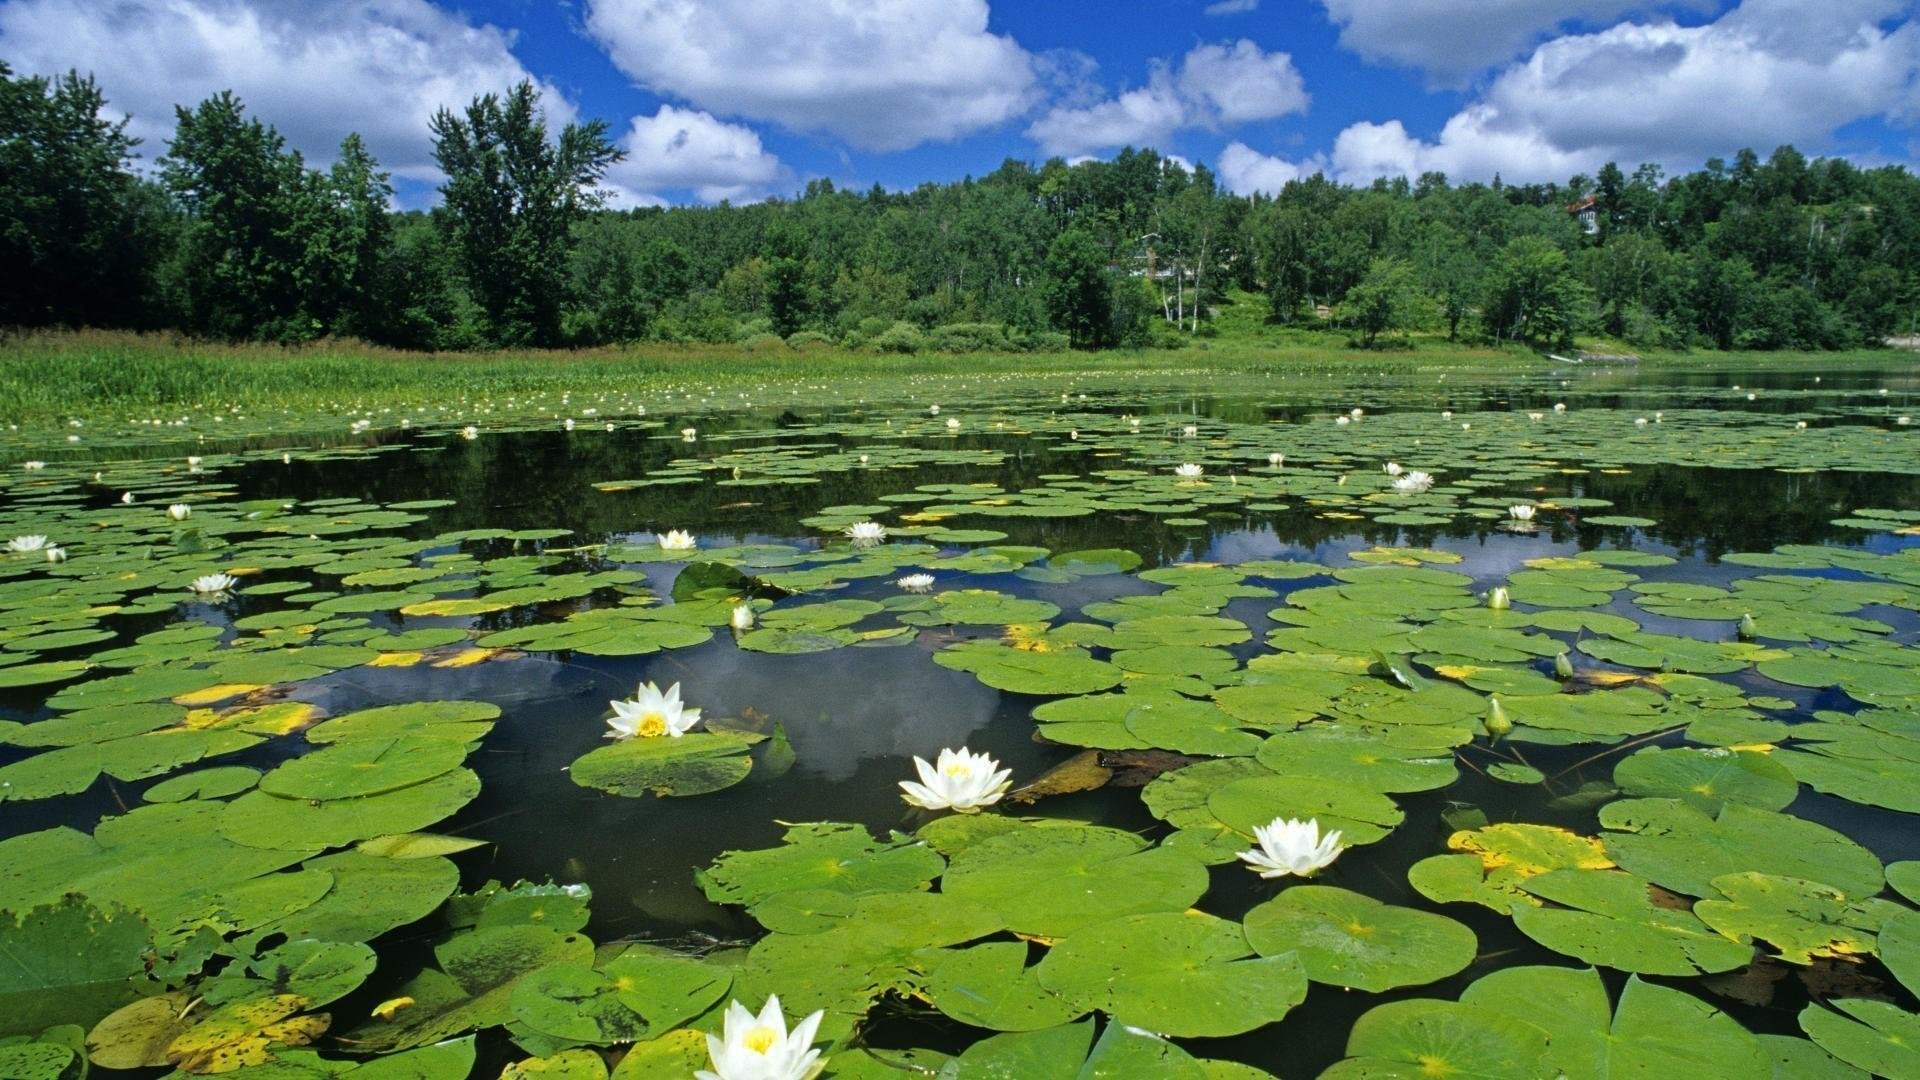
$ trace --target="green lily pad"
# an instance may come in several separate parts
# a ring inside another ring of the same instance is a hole
[[[1688,912],[1656,906],[1650,898],[1647,881],[1627,873],[1605,870],[1551,870],[1519,883],[1526,892],[1557,906],[1518,906],[1512,911],[1516,927],[1540,944],[1591,963],[1639,973],[1683,976],[1732,970],[1750,961],[1752,949],[1723,937]]]
[[[1446,917],[1409,908],[1389,906],[1362,894],[1327,886],[1297,885],[1249,911],[1245,919],[1246,936],[1257,952],[1265,956],[1295,952],[1311,981],[1374,992],[1435,981],[1460,971],[1473,961],[1478,947],[1476,936],[1464,925]]]
[[[1305,997],[1307,979],[1299,960],[1291,954],[1256,957],[1240,925],[1198,912],[1162,912],[1128,915],[1081,927],[1054,947],[1037,968],[1041,985],[1076,1005],[1105,1012],[1118,1022],[1179,1037],[1210,1037],[1238,1034],[1280,1020]]]
[[[617,741],[587,753],[574,761],[570,775],[576,784],[635,798],[650,793],[663,796],[683,796],[704,794],[730,787],[748,777],[753,765],[746,751],[764,736],[730,732],[694,732],[676,737],[633,738]]]

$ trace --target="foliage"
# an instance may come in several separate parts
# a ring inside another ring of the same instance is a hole
[[[134,173],[135,146],[90,78],[18,76],[0,67],[0,250],[26,269],[0,291],[0,325],[174,328],[216,338],[291,341],[346,334],[405,349],[740,341],[757,333],[815,333],[846,346],[901,354],[1035,348],[1031,334],[1062,334],[1074,348],[1183,345],[1229,322],[1261,337],[1353,329],[1364,346],[1437,317],[1447,336],[1558,349],[1589,329],[1641,349],[1843,349],[1912,334],[1920,315],[1920,182],[1899,165],[1869,169],[1780,147],[1764,160],[1750,151],[1681,176],[1611,165],[1560,184],[1451,183],[1438,172],[1349,188],[1317,174],[1244,198],[1222,190],[1210,170],[1132,148],[1107,161],[1006,162],[985,176],[903,192],[843,190],[817,179],[796,196],[754,204],[608,210],[596,185],[621,156],[600,122],[570,124],[551,137],[529,83],[430,118],[446,181],[437,210],[392,212],[385,173],[352,136],[325,169],[310,168],[229,92],[182,110],[156,182]],[[1264,299],[1265,320],[1228,317],[1236,291]],[[1569,210],[1593,197],[1592,229]]]
[[[559,341],[565,268],[573,246],[573,228],[603,201],[595,186],[609,167],[625,155],[606,140],[604,120],[568,125],[550,142],[538,92],[530,81],[522,81],[503,98],[489,93],[476,98],[461,115],[442,108],[432,119],[435,161],[446,175],[443,221],[461,251],[464,273],[482,311],[489,340],[506,345],[550,345]]]

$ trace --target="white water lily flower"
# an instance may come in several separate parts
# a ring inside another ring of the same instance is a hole
[[[1340,842],[1341,832],[1336,829],[1321,837],[1317,819],[1301,820],[1275,818],[1271,823],[1254,829],[1259,848],[1240,852],[1238,856],[1264,878],[1270,879],[1294,875],[1308,878],[1335,860],[1344,849]]]
[[[1404,471],[1403,467],[1397,463],[1392,461],[1387,461],[1383,466],[1383,472],[1392,476],[1400,476]]]
[[[1444,420],[1452,420],[1454,413],[1450,410],[1445,410],[1440,414]]]
[[[1487,607],[1492,610],[1508,610],[1511,606],[1510,595],[1507,586],[1496,586],[1489,591],[1487,599]]]
[[[1900,426],[1909,426],[1913,423],[1911,416],[1903,415],[1896,418],[1895,423]]]
[[[1564,414],[1567,410],[1567,406],[1563,403],[1556,403],[1553,407],[1553,411],[1557,414]]]
[[[1364,415],[1364,409],[1359,407],[1355,407],[1350,410],[1349,415],[1354,419],[1361,419]]]
[[[998,801],[1010,786],[1010,770],[999,769],[999,763],[985,753],[973,754],[963,747],[957,751],[950,748],[941,749],[934,764],[916,756],[914,762],[921,782],[902,781],[903,800],[912,805],[929,810],[951,809],[961,813],[973,813]]]
[[[1183,436],[1188,438],[1197,437],[1199,433],[1198,425],[1184,425],[1182,429]]]
[[[134,501],[134,495],[129,491],[123,493],[120,502],[124,505],[132,505]]]
[[[636,737],[649,738],[664,736],[679,738],[699,722],[701,710],[686,708],[681,699],[680,686],[677,682],[663,693],[652,681],[639,686],[635,699],[610,702],[615,714],[606,721],[612,730],[604,737],[619,740]]]
[[[844,530],[844,534],[850,539],[857,543],[875,543],[885,540],[888,532],[883,525],[870,521],[863,521],[852,524]]]
[[[166,512],[169,519],[176,521],[182,521],[191,516],[191,506],[184,503],[176,503],[168,506]]]
[[[1429,474],[1420,470],[1412,470],[1404,473],[1395,478],[1393,485],[1396,491],[1405,494],[1415,494],[1427,492],[1434,485],[1434,478]]]
[[[697,428],[691,427],[681,429],[681,437],[684,442],[696,442],[698,434]]]
[[[930,591],[936,581],[931,573],[914,573],[897,579],[896,584],[905,591],[919,593]]]
[[[198,470],[201,466],[203,459],[201,456],[193,455],[187,455],[186,462],[189,468],[193,470]]]
[[[573,431],[576,427],[576,423],[574,419],[569,417],[563,421],[563,430],[568,431]]]
[[[218,596],[226,594],[238,584],[238,579],[226,573],[215,573],[197,577],[188,586],[194,593],[204,596]]]
[[[1635,418],[1634,424],[1638,427],[1643,427],[1648,424],[1648,420],[1645,417]]]
[[[656,534],[657,543],[663,551],[687,551],[694,550],[697,545],[697,540],[693,534],[685,530],[670,529],[664,533]]]
[[[751,629],[754,625],[756,617],[754,610],[750,604],[742,603],[734,606],[729,617],[730,625],[733,629],[743,631]]]
[[[1526,415],[1531,422],[1538,422],[1544,419],[1544,413],[1540,412],[1530,412]]]
[[[1200,480],[1204,475],[1204,467],[1196,463],[1184,463],[1174,467],[1174,474],[1184,480]]]
[[[468,425],[461,430],[462,437],[469,440],[477,439],[479,432],[478,426]]]
[[[39,460],[30,460],[23,462],[23,469],[30,471],[37,471],[45,468],[46,462]]]
[[[7,544],[7,550],[12,553],[26,553],[43,551],[48,545],[48,537],[41,534],[30,534],[13,537]]]
[[[1523,523],[1529,523],[1533,521],[1538,509],[1532,505],[1514,505],[1509,507],[1508,516],[1515,521]]]
[[[695,1070],[695,1080],[810,1080],[821,1072],[825,1063],[820,1060],[820,1051],[811,1047],[824,1012],[818,1009],[788,1031],[777,995],[770,995],[757,1018],[735,999],[725,1013],[722,1036],[707,1035],[711,1070]]]
[[[1803,431],[1808,429],[1808,425],[1805,420],[1795,422],[1795,429],[1799,431]]]
[[[949,417],[945,423],[948,430],[958,430],[962,426],[960,420],[955,417]]]
[[[1336,424],[1340,426],[1346,426],[1350,424],[1350,418],[1346,416],[1337,416],[1335,419]]]
[[[937,404],[934,404],[929,407],[929,414],[936,416],[941,412],[941,406]]]
[[[1281,466],[1285,460],[1285,453],[1273,452],[1267,455],[1267,460],[1270,466],[1275,467]]]
[[[48,562],[53,563],[62,563],[68,560],[68,554],[65,549],[57,546],[50,546],[45,549],[45,557]]]

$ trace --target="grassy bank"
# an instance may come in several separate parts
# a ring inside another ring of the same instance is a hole
[[[1550,363],[1525,351],[1456,346],[1436,339],[1412,348],[1368,353],[1305,334],[1275,340],[1219,339],[1176,350],[891,356],[826,349],[751,351],[739,346],[644,346],[619,349],[432,354],[401,352],[350,342],[328,342],[296,347],[206,343],[169,336],[82,331],[21,334],[0,339],[0,421],[35,427],[75,416],[241,410],[335,414],[378,406],[570,394],[679,394],[833,381],[860,395],[901,388],[905,379],[934,386],[947,381],[1042,375],[1052,380],[1159,376],[1203,388],[1208,380],[1247,375],[1401,375],[1428,370],[1538,371]],[[1646,357],[1647,363],[1696,367],[1896,366],[1912,362],[1910,353],[1873,352],[1809,354],[1690,354]]]

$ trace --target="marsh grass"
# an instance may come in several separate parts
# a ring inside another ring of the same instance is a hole
[[[880,355],[829,348],[751,350],[739,345],[650,345],[588,349],[433,354],[392,350],[344,338],[297,346],[211,343],[174,335],[84,330],[17,333],[0,338],[0,421],[28,426],[106,410],[272,409],[288,411],[331,410],[350,400],[429,400],[457,394],[474,397],[593,392],[611,387],[642,392],[836,380],[898,389],[899,380],[1033,375],[1074,376],[1153,374],[1201,383],[1213,377],[1268,374],[1389,375],[1429,370],[1538,370],[1548,362],[1527,352],[1455,345],[1436,338],[1419,340],[1414,349],[1377,352],[1346,348],[1338,338],[1304,333],[1202,341],[1182,349],[1099,352]],[[1647,357],[1648,362],[1702,367],[1885,364],[1903,359],[1882,351],[1845,354],[1679,354]]]

